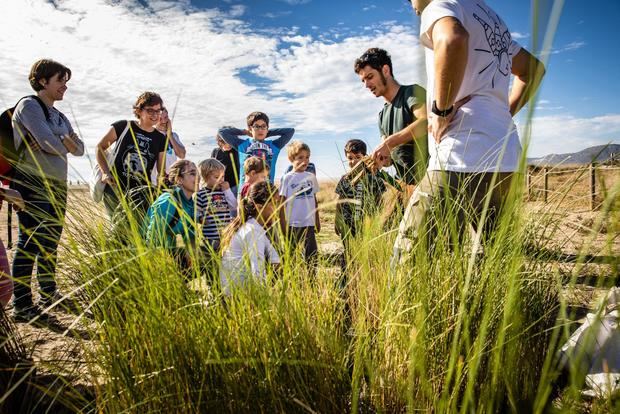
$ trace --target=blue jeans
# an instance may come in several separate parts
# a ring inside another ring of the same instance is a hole
[[[57,250],[63,227],[66,208],[67,188],[67,183],[38,177],[26,177],[18,173],[10,186],[20,192],[25,202],[26,207],[24,211],[18,212],[19,228],[17,246],[12,266],[12,275],[14,279],[14,308],[23,309],[32,305],[31,277],[35,260],[37,264],[37,275],[42,296],[53,295],[56,290],[55,274],[57,261]]]

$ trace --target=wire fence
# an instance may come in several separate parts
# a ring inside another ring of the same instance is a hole
[[[593,163],[584,167],[582,166],[572,168],[568,167],[530,166],[527,172],[527,193],[526,197],[527,201],[541,201],[545,203],[559,202],[579,206],[587,205],[591,211],[596,210],[607,197],[610,189],[620,180],[620,167]]]

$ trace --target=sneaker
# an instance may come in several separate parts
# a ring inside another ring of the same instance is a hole
[[[56,304],[51,310],[57,311],[62,310],[69,310],[69,311],[77,309],[77,302],[69,297],[62,294],[58,291],[56,291],[49,296],[42,293],[38,303],[41,308],[46,309],[54,304]]]
[[[39,307],[35,306],[32,306],[24,308],[14,308],[13,316],[14,322],[30,322],[36,319],[36,322],[41,322],[43,323],[49,320],[51,315],[43,312]]]

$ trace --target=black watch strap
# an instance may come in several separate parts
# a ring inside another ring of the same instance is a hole
[[[442,110],[438,109],[436,101],[434,100],[432,104],[432,112],[436,115],[441,117],[445,117],[450,114],[453,110],[454,109],[454,105],[453,105],[446,109]]]

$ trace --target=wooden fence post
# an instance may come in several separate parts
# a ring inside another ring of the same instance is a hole
[[[593,161],[590,165],[590,208],[593,212],[596,208],[596,166],[594,162]]]
[[[544,167],[543,171],[544,185],[544,203],[546,204],[548,201],[548,167]]]
[[[531,172],[530,168],[527,168],[526,171],[526,190],[527,192],[526,199],[528,202],[531,201],[531,182],[532,178],[531,176]]]

